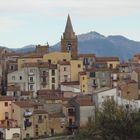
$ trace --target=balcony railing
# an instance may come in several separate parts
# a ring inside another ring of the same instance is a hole
[[[32,112],[28,111],[27,111],[25,112],[24,113],[24,117],[31,117],[32,116]]]

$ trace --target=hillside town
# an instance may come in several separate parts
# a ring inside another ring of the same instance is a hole
[[[61,38],[61,51],[57,52],[49,52],[49,44],[45,45],[37,45],[35,52],[23,53],[17,53],[5,48],[0,48],[0,139],[13,140],[17,140],[33,138],[45,138],[60,135],[70,135],[75,133],[80,128],[85,126],[89,120],[91,120],[95,115],[95,108],[101,108],[104,101],[108,99],[113,100],[119,105],[131,109],[140,110],[140,54],[136,54],[132,59],[126,62],[121,62],[118,57],[114,56],[110,57],[99,57],[94,54],[78,54],[78,40],[73,28],[69,14],[68,16],[64,32]]]

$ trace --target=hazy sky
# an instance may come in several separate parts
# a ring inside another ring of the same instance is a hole
[[[0,46],[14,47],[22,47],[31,44],[44,44],[48,41],[50,45],[52,45],[59,41],[64,30],[68,13],[70,14],[73,25],[74,31],[78,34],[85,33],[91,31],[96,31],[104,35],[114,35],[119,34],[124,35],[129,38],[135,40],[140,41],[140,0],[0,0]]]

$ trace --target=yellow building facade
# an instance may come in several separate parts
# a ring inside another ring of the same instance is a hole
[[[70,61],[71,59],[71,54],[66,52],[54,52],[46,54],[43,56],[43,61],[46,62],[48,62],[52,64],[57,64],[59,60],[60,61]]]
[[[71,60],[70,63],[71,68],[70,73],[71,77],[71,81],[78,81],[79,79],[79,72],[83,71],[83,62],[80,60]]]
[[[33,114],[33,118],[34,132],[34,136],[36,137],[41,136],[48,135],[48,113],[43,110],[35,110]]]
[[[19,58],[18,61],[18,70],[20,70],[22,68],[23,64],[28,63],[35,63],[39,61],[43,61],[43,59],[39,57],[37,58],[30,57],[26,58]]]
[[[11,119],[11,105],[13,98],[11,97],[4,96],[0,96],[0,109],[1,107],[0,112],[0,121],[7,119]]]
[[[80,72],[79,74],[80,88],[81,92],[84,93],[88,93],[88,78],[86,74],[86,72]]]

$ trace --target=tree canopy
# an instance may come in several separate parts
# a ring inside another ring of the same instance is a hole
[[[75,139],[76,140],[136,140],[140,139],[140,112],[133,110],[130,109],[129,106],[125,108],[123,107],[118,106],[113,100],[108,100],[104,102],[102,108],[98,110],[98,108],[95,113],[95,118],[94,118],[89,122],[88,122],[86,127],[80,129],[78,133],[76,134]]]

